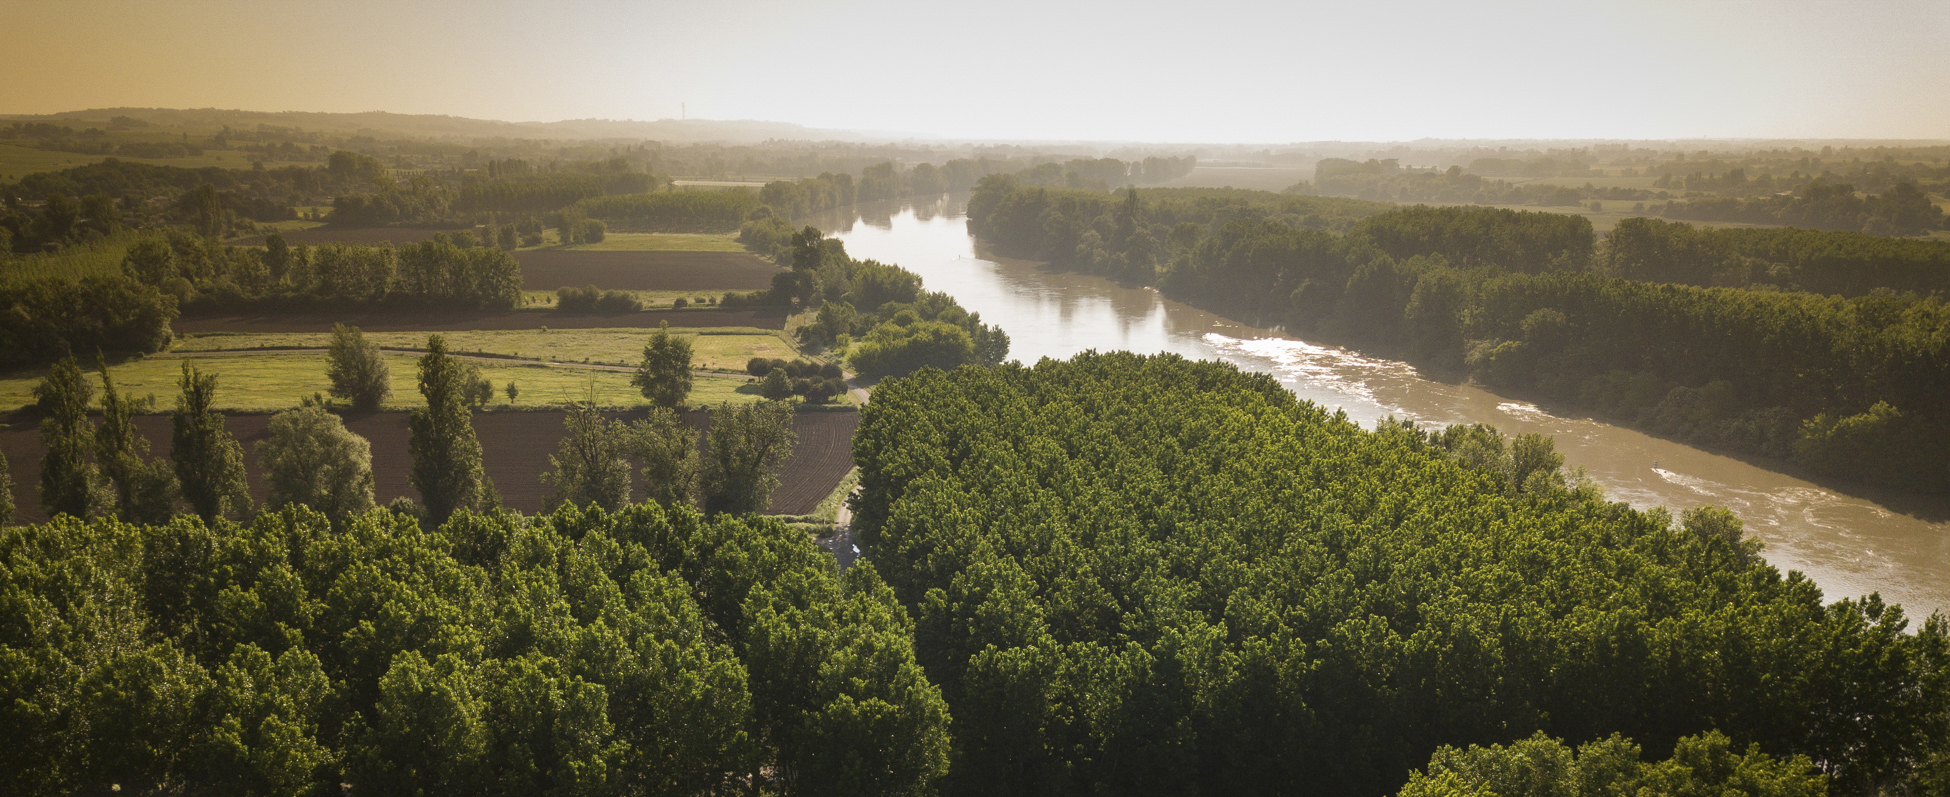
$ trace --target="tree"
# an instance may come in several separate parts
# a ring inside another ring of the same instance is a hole
[[[647,418],[633,423],[629,426],[629,456],[640,466],[645,482],[646,499],[667,508],[692,502],[696,479],[698,456],[698,434],[673,409],[658,407],[650,410]]]
[[[520,390],[514,380],[509,380],[505,387],[505,393],[508,399],[509,405],[516,404]]]
[[[567,435],[560,443],[558,454],[549,456],[553,471],[543,474],[541,479],[555,488],[550,500],[551,506],[566,503],[579,507],[590,503],[612,512],[629,502],[631,487],[631,468],[628,460],[629,440],[623,424],[605,419],[588,404],[577,404],[564,419]]]
[[[365,340],[359,328],[336,323],[327,356],[327,375],[331,382],[330,396],[350,401],[355,410],[370,411],[378,409],[386,396],[390,394],[390,370],[382,357],[377,343]]]
[[[95,506],[94,486],[97,476],[89,455],[92,448],[87,410],[94,390],[72,357],[66,357],[54,364],[35,392],[40,410],[46,416],[40,427],[45,453],[42,458],[39,492],[41,506],[50,517],[62,514],[86,518]]]
[[[4,452],[0,452],[0,526],[11,522],[15,511],[15,504],[13,494],[13,483],[11,479],[8,462]]]
[[[792,427],[793,412],[790,405],[784,402],[767,401],[740,405],[725,403],[712,412],[712,423],[707,435],[700,477],[700,493],[707,513],[754,513],[764,510],[778,482],[776,471],[789,455],[797,437]]]
[[[273,415],[268,427],[268,438],[257,445],[269,490],[266,508],[276,508],[293,504],[305,505],[329,517],[336,526],[342,526],[350,517],[374,509],[374,482],[369,441],[345,428],[341,419],[323,407],[313,404]]]
[[[172,420],[172,441],[171,458],[183,498],[194,512],[208,522],[220,517],[248,512],[251,506],[241,447],[225,427],[223,414],[211,410],[218,381],[216,374],[203,374],[189,361],[183,363],[177,410]]]
[[[290,248],[282,235],[275,231],[266,236],[263,261],[269,272],[270,279],[275,282],[283,280],[292,261]]]
[[[767,400],[781,401],[789,399],[793,394],[792,383],[784,368],[772,368],[761,381],[760,388],[761,395]]]
[[[661,322],[659,328],[646,344],[642,361],[632,379],[632,384],[640,388],[643,396],[656,406],[675,409],[682,406],[692,387],[693,376],[691,366],[693,348],[690,340],[669,334],[668,322]]]
[[[177,486],[168,462],[148,459],[149,443],[135,428],[132,417],[139,404],[123,397],[116,388],[106,364],[98,366],[103,388],[103,423],[95,430],[96,462],[112,493],[116,515],[125,522],[151,524],[166,524],[174,508]]]
[[[471,425],[466,393],[469,386],[461,364],[448,355],[444,339],[436,334],[429,337],[426,353],[418,363],[420,389],[427,406],[413,410],[409,420],[409,447],[412,460],[411,483],[420,493],[428,516],[440,523],[457,510],[475,508],[481,499],[483,475],[479,442]]]

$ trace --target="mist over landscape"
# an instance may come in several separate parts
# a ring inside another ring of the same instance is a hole
[[[1950,6],[1929,2],[830,3],[0,2],[0,522],[0,793],[27,795],[1304,795],[1308,797],[1950,797],[1950,102]]]

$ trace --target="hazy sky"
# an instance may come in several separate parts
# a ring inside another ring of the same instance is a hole
[[[917,132],[955,137],[1225,142],[1493,137],[1555,138],[1798,137],[1950,138],[1950,1],[1862,0],[1855,2],[1259,2],[1106,3],[1020,2],[379,2],[200,0],[125,2],[0,0],[0,113],[40,113],[110,106],[431,113],[517,121],[676,118],[682,101],[693,118],[781,120],[819,127]]]

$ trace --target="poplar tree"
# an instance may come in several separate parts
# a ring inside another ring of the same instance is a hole
[[[95,430],[96,462],[113,495],[115,515],[125,522],[153,524],[166,523],[173,511],[178,486],[167,462],[149,459],[150,444],[134,426],[134,411],[146,403],[131,401],[118,392],[106,364],[98,365],[103,387],[103,423]]]
[[[97,477],[93,463],[89,459],[91,444],[87,409],[94,391],[73,357],[66,357],[54,364],[35,392],[39,408],[45,416],[40,428],[45,452],[41,462],[39,501],[49,517],[65,514],[78,517],[87,517],[94,505],[93,487]]]
[[[183,498],[192,511],[208,522],[220,517],[247,513],[251,508],[241,446],[225,427],[223,414],[211,410],[218,381],[216,374],[204,374],[187,361],[183,364],[177,410],[173,420],[171,459]]]
[[[418,362],[420,389],[427,406],[413,410],[409,420],[409,451],[412,459],[411,482],[420,495],[429,518],[438,523],[460,509],[475,509],[483,496],[480,445],[473,429],[466,396],[467,382],[462,365],[448,354],[444,339],[436,334],[429,337],[426,354]]]

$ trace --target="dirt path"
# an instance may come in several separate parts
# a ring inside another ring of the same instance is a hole
[[[850,505],[853,498],[860,494],[857,486],[840,505],[835,514],[834,529],[832,535],[816,543],[834,555],[842,573],[864,554],[854,537],[852,525],[853,515]],[[869,389],[859,385],[855,374],[845,373],[849,393],[862,408],[867,404],[870,394]]]

